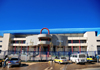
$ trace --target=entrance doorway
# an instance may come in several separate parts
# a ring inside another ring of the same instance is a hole
[[[48,47],[43,47],[43,51],[46,52],[48,52]]]

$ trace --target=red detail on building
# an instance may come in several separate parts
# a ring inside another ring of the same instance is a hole
[[[73,46],[71,46],[72,51],[73,53]],[[71,43],[73,43],[73,40],[71,40]]]
[[[79,46],[79,50],[81,53],[81,46]],[[80,44],[80,39],[79,42]]]
[[[29,50],[29,45],[27,48],[27,53]]]
[[[14,55],[16,52],[16,46],[15,45],[14,51]],[[16,44],[16,40],[15,43]]]
[[[47,28],[42,28],[40,32],[40,34],[42,34],[42,30],[46,29],[47,31],[48,29],[48,34],[50,34],[49,29]]]

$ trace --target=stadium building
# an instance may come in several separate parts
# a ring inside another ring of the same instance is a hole
[[[13,52],[20,51],[42,51],[47,52],[52,51],[56,52],[54,51],[73,51],[71,52],[77,51],[81,52],[82,51],[100,51],[100,28],[63,28],[55,29],[41,28],[43,29],[38,29],[22,30],[12,30],[0,31],[0,52],[3,51],[15,51]]]

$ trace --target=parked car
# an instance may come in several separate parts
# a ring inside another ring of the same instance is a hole
[[[75,62],[76,64],[80,63],[84,63],[84,65],[86,61],[87,63],[87,55],[84,53],[75,53],[77,54],[72,54],[70,58],[71,62]]]
[[[2,66],[3,59],[0,59],[0,65]]]
[[[97,58],[93,56],[87,56],[87,61],[90,62],[97,61]]]
[[[68,61],[66,57],[55,57],[54,62],[58,62],[59,64],[62,63],[67,63]]]
[[[18,58],[11,58],[8,62],[8,68],[9,68],[14,65],[19,65],[20,67],[21,63],[21,60]]]

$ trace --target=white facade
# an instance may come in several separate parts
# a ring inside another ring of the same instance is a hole
[[[0,50],[2,51],[6,51],[8,50],[13,51],[11,50],[16,51],[14,50],[18,51],[22,51],[20,50],[27,51],[28,46],[29,47],[28,51],[39,51],[39,50],[41,46],[42,51],[95,51],[100,51],[100,36],[96,36],[96,32],[94,31],[87,31],[89,32],[85,32],[84,34],[79,33],[75,34],[49,34],[51,35],[45,34],[40,34],[34,35],[36,34],[29,35],[25,35],[21,34],[16,36],[16,34],[4,33],[3,37],[0,37]],[[52,42],[52,46],[51,45],[50,43]],[[49,50],[48,50],[48,46],[49,46]],[[52,49],[50,48],[52,47]]]

